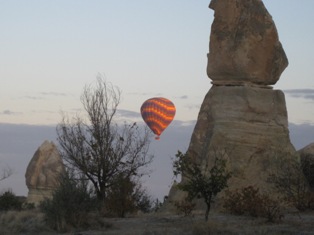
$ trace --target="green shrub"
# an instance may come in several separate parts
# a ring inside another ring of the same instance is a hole
[[[18,197],[14,196],[16,195],[11,191],[9,190],[5,192],[0,196],[0,211],[17,210],[21,210],[22,208],[22,204],[21,199],[20,201]]]
[[[71,179],[67,176],[62,178],[60,186],[53,194],[52,199],[47,199],[41,203],[40,207],[45,216],[45,220],[50,227],[55,230],[62,232],[66,231],[68,227],[80,228],[83,227],[88,227],[88,213],[96,209],[97,205],[97,201],[92,195],[85,184]]]
[[[279,199],[274,199],[270,197],[266,194],[260,194],[259,189],[252,186],[248,186],[241,189],[238,189],[232,192],[227,190],[223,206],[226,210],[232,214],[241,215],[248,215],[254,217],[261,217],[265,218],[270,222],[274,222],[282,219],[283,216],[282,211],[282,207]]]
[[[212,156],[214,160],[212,165],[208,162],[205,164],[200,164],[193,155],[184,154],[180,151],[177,152],[175,160],[173,162],[173,172],[175,176],[180,174],[185,176],[185,181],[177,185],[179,189],[188,193],[189,200],[192,200],[197,197],[202,198],[206,204],[205,219],[207,222],[211,205],[211,204],[218,193],[220,193],[224,188],[228,187],[228,181],[231,177],[232,173],[228,171],[227,166],[226,151],[221,151],[215,150]]]

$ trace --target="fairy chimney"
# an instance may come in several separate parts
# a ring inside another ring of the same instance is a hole
[[[64,165],[57,149],[57,148],[53,142],[45,141],[37,150],[28,165],[25,176],[26,180],[26,184],[28,188],[29,192],[28,193],[27,202],[37,205],[46,198],[51,198],[53,191],[57,188],[59,184],[60,176],[65,170]]]
[[[281,74],[288,65],[287,58],[279,40],[276,28],[271,16],[261,0],[212,0],[209,7],[215,11],[213,24],[211,30],[208,58],[207,74],[212,81],[212,85],[204,99],[200,109],[197,121],[186,156],[192,158],[202,166],[208,165],[210,166],[214,163],[214,159],[223,153],[228,160],[228,167],[233,175],[229,182],[229,190],[253,185],[265,192],[273,192],[273,187],[267,182],[270,167],[274,166],[279,158],[292,158],[297,156],[295,148],[291,143],[289,134],[287,112],[284,93],[280,90],[274,90],[271,86],[279,80]],[[171,189],[167,202],[181,200],[183,192],[177,189]]]

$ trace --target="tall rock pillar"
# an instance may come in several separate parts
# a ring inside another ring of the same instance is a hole
[[[197,121],[187,153],[187,157],[193,158],[202,165],[212,165],[219,152],[224,152],[228,158],[228,168],[234,174],[229,183],[229,189],[239,188],[251,185],[258,187],[261,191],[270,192],[274,189],[267,183],[270,166],[279,158],[294,157],[296,152],[290,141],[286,106],[284,94],[281,90],[273,90],[272,86],[279,80],[281,74],[288,65],[287,58],[279,40],[276,28],[271,16],[261,0],[212,0],[209,7],[215,11],[213,25],[212,23],[208,57],[207,74],[212,81],[212,85],[201,106]],[[181,200],[184,194],[178,190],[172,190],[169,196],[169,201]]]

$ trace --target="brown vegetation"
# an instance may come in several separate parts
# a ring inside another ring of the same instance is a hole
[[[95,215],[91,214],[89,220],[94,222],[90,228],[85,230],[79,229],[73,229],[64,234],[98,235],[102,234],[111,235],[200,235],[230,234],[231,235],[240,234],[274,234],[278,235],[283,234],[314,234],[314,213],[288,214],[285,217],[280,223],[269,223],[263,218],[256,218],[245,216],[238,216],[219,213],[210,213],[208,222],[205,222],[202,214],[196,214],[188,217],[164,215],[154,213],[149,215],[124,218],[100,218],[96,221]],[[21,211],[20,212],[12,211],[0,214],[0,235],[15,234],[44,234],[48,235],[57,234],[46,226],[43,219],[43,214],[36,210]]]
[[[226,197],[224,200],[224,207],[229,213],[237,215],[248,215],[252,217],[261,217],[266,218],[268,222],[277,222],[281,220],[284,216],[282,211],[284,207],[281,198],[272,198],[267,194],[263,193],[263,194],[259,192],[259,189],[252,186],[248,186],[234,191],[226,191]]]

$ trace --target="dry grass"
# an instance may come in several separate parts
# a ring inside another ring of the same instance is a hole
[[[208,222],[205,222],[203,216],[197,215],[193,217],[165,216],[161,215],[153,215],[142,217],[119,219],[111,219],[110,221],[113,225],[112,229],[106,231],[106,235],[219,235],[217,234],[236,235],[240,234],[247,235],[255,234],[258,235],[278,235],[307,234],[314,234],[314,213],[311,214],[297,215],[290,215],[280,223],[267,223],[265,219],[260,219],[242,216],[236,216],[221,214],[211,214]],[[101,232],[97,233],[81,233],[85,235],[95,235],[101,234]]]
[[[43,218],[43,214],[36,210],[29,210],[25,211],[15,211],[1,212],[0,215],[0,235],[15,234],[39,234],[39,232],[42,234],[52,232],[45,224]]]
[[[95,222],[95,226],[86,231],[72,229],[67,235],[98,235],[102,234],[111,235],[216,235],[220,234],[233,235],[240,234],[246,235],[253,234],[262,235],[266,234],[275,235],[314,234],[314,213],[289,214],[279,223],[267,223],[265,219],[242,216],[236,216],[217,213],[211,213],[208,222],[204,222],[204,216],[199,214],[192,217],[183,217],[170,215],[154,214],[140,216],[128,218],[110,218],[102,219],[94,217]],[[32,211],[26,211],[16,212],[12,211],[0,214],[0,235],[17,234],[44,234],[48,235],[57,234],[56,232],[50,230],[44,223],[43,216],[39,211],[34,210]],[[99,226],[100,220],[103,220],[103,226]]]

